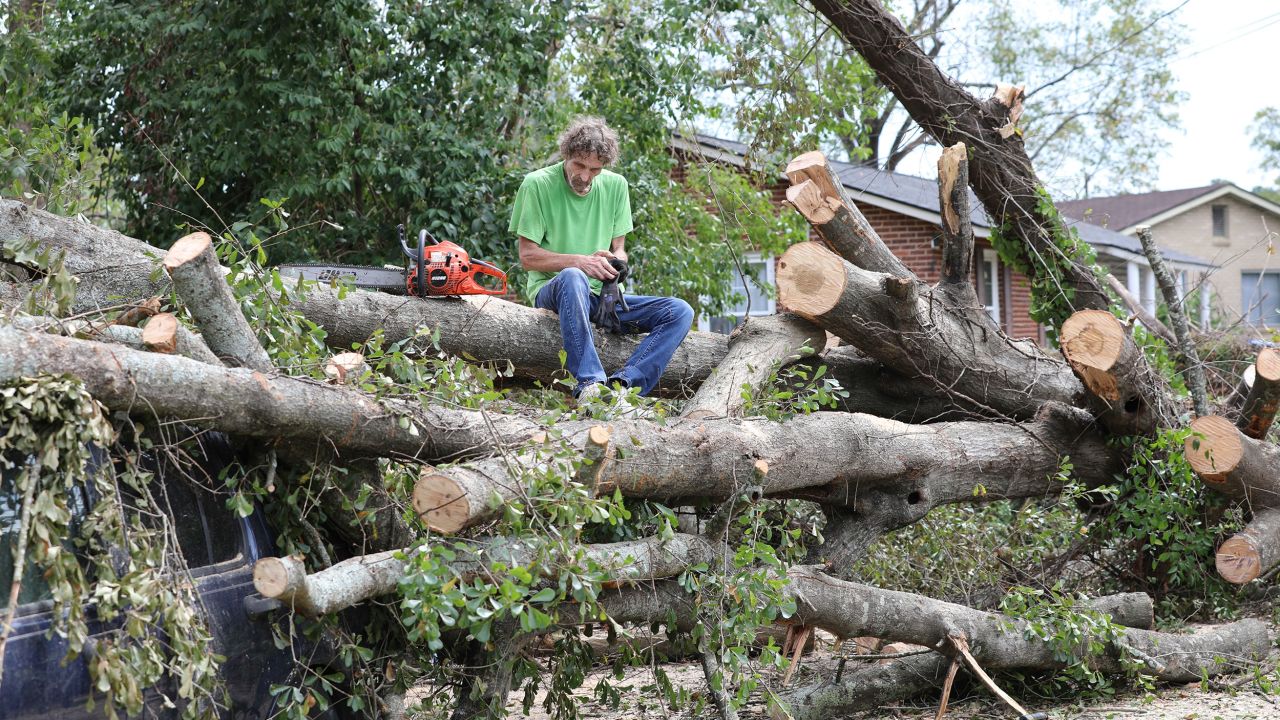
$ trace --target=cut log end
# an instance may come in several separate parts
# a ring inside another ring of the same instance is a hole
[[[328,360],[324,368],[324,374],[328,379],[336,384],[343,384],[354,381],[360,378],[368,367],[362,354],[353,352],[337,354]]]
[[[301,563],[292,558],[276,557],[267,557],[258,560],[254,565],[253,580],[255,588],[263,596],[269,598],[281,598],[291,593],[297,586],[300,580],[297,571],[301,570]]]
[[[831,310],[840,300],[844,292],[847,279],[842,258],[819,244],[812,242],[805,242],[793,246],[785,252],[779,262],[777,283],[780,299],[787,308],[807,319],[812,320]]]
[[[1247,535],[1235,535],[1223,543],[1216,553],[1215,560],[1216,569],[1222,578],[1234,584],[1241,585],[1256,579],[1262,573],[1262,563],[1261,552]]]
[[[592,445],[599,447],[604,447],[609,444],[611,437],[611,431],[607,426],[601,425],[591,427],[588,433],[588,442]]]
[[[1063,354],[1095,395],[1110,401],[1119,400],[1119,394],[1115,379],[1109,373],[1123,351],[1126,336],[1123,324],[1111,313],[1099,310],[1084,310],[1075,313],[1063,323],[1060,334],[1060,342]]]
[[[1244,448],[1241,436],[1235,425],[1222,416],[1206,416],[1195,419],[1191,424],[1192,433],[1185,439],[1184,454],[1192,468],[1203,480],[1212,483],[1221,483],[1226,481],[1228,475],[1240,462],[1243,456]]]
[[[149,318],[142,332],[142,341],[145,347],[151,351],[169,354],[177,349],[178,321],[172,313],[158,313]]]
[[[196,232],[183,237],[176,241],[166,254],[163,260],[164,267],[169,270],[179,267],[200,256],[212,244],[212,238],[205,232]]]
[[[456,482],[447,476],[436,472],[433,468],[426,468],[415,486],[413,493],[413,507],[425,524],[434,531],[442,533],[455,533],[467,527],[470,521],[471,507],[464,491]]]
[[[1265,348],[1259,352],[1256,362],[1256,376],[1275,382],[1280,380],[1280,350],[1269,348]]]

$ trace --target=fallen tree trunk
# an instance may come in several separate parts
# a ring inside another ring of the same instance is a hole
[[[81,221],[54,215],[13,200],[0,199],[0,247],[14,247],[31,241],[46,249],[64,253],[66,270],[79,278],[73,312],[82,313],[113,306],[123,301],[136,300],[164,294],[169,286],[167,278],[152,275],[164,251],[122,234]]]
[[[922,129],[945,148],[962,142],[971,148],[969,181],[995,227],[1007,228],[1006,236],[1019,239],[1027,247],[1023,254],[1031,281],[1046,293],[1057,293],[1065,305],[1078,309],[1106,310],[1110,302],[1090,269],[1075,261],[1079,255],[1061,218],[1040,208],[1046,197],[1045,186],[1036,175],[1015,124],[1021,113],[1021,93],[1004,85],[990,100],[982,102],[940,71],[899,22],[876,0],[812,0],[812,4],[862,57]],[[1046,295],[1041,302],[1054,299]]]
[[[1165,380],[1152,369],[1120,320],[1109,312],[1101,310],[1084,310],[1073,314],[1062,326],[1059,336],[1062,353],[1074,372],[1096,400],[1100,420],[1112,433],[1122,435],[1148,435],[1157,428],[1170,426],[1177,413],[1171,400],[1172,394]]]
[[[1050,401],[1073,404],[1083,399],[1083,389],[1066,365],[1044,355],[1031,343],[1015,343],[993,326],[985,313],[975,321],[915,281],[860,269],[814,242],[795,244],[780,259],[777,280],[780,300],[792,311],[820,325],[906,377],[932,379],[936,389],[961,407],[985,414],[1024,418],[1032,416],[1040,405]]]
[[[729,337],[727,354],[682,409],[682,418],[695,420],[716,416],[732,417],[740,415],[745,401],[743,397],[744,387],[753,390],[760,386],[774,370],[784,363],[802,357],[801,350],[806,347],[815,354],[825,346],[826,335],[822,330],[807,321],[789,314],[768,316],[747,318]]]
[[[307,573],[303,559],[295,556],[262,558],[254,565],[254,587],[265,597],[276,599],[306,615],[316,616],[345,609],[365,600],[394,592],[411,563],[414,549],[403,549],[349,559],[317,572]],[[699,563],[714,567],[722,565],[733,554],[725,544],[699,536],[677,533],[666,541],[653,537],[632,541],[581,546],[581,560],[595,563],[611,572],[611,584],[652,581],[672,577]],[[449,545],[458,558],[449,565],[461,582],[486,571],[494,562],[508,567],[527,567],[535,558],[535,552],[501,537],[478,541],[454,541]]]
[[[951,659],[940,652],[931,653],[877,662],[849,672],[835,679],[821,681],[781,691],[772,709],[775,717],[784,717],[782,710],[788,711],[792,720],[818,720],[881,707],[916,697],[929,690],[942,688]],[[1127,627],[1150,630],[1153,625],[1153,602],[1146,593],[1125,593],[1088,600],[1088,608],[1109,616],[1112,622]]]
[[[432,421],[407,406],[394,410],[358,392],[297,378],[269,377],[253,370],[217,367],[181,357],[138,351],[118,345],[67,338],[0,325],[0,382],[12,382],[41,373],[75,375],[83,381],[88,391],[108,408],[187,421],[193,425],[270,440],[319,440],[348,452],[414,458],[428,455],[433,449]],[[407,427],[401,428],[401,418],[407,418]]]
[[[603,465],[599,477],[599,492],[618,490],[625,496],[667,499],[695,497],[722,499],[735,495],[752,482],[757,461],[764,460],[770,469],[762,485],[767,496],[797,497],[848,508],[876,521],[878,532],[915,522],[939,504],[974,501],[974,487],[986,487],[985,500],[1056,495],[1062,483],[1055,479],[1063,455],[1072,457],[1075,478],[1087,485],[1108,481],[1119,468],[1115,454],[1091,428],[1087,413],[1052,404],[1035,421],[1019,425],[982,422],[961,422],[912,425],[859,414],[825,413],[796,417],[782,423],[762,419],[694,421],[666,427],[643,421],[617,421],[610,425],[614,445],[626,450]],[[494,517],[503,503],[528,501],[521,478],[511,470],[536,471],[549,461],[527,452],[512,460],[500,456],[449,468],[424,471],[415,490],[415,506],[429,508],[423,520],[439,532],[456,532]],[[571,447],[584,448],[590,425],[568,423],[557,426]]]

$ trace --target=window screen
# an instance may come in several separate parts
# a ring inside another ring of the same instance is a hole
[[[1213,236],[1218,237],[1227,237],[1228,232],[1227,219],[1227,213],[1228,207],[1225,205],[1212,205],[1212,220]]]
[[[1261,273],[1257,272],[1243,272],[1242,276],[1243,296],[1243,305],[1249,321],[1256,324],[1275,326],[1280,324],[1280,273],[1276,272]]]
[[[728,334],[747,316],[771,315],[776,309],[776,300],[763,289],[772,285],[770,279],[773,259],[755,257],[746,259],[741,264],[743,273],[734,272],[731,291],[739,299],[727,308],[724,316],[711,319],[709,328],[711,332]]]

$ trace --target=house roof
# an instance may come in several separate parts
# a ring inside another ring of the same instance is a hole
[[[941,221],[937,181],[868,166],[829,160],[854,202],[868,204],[940,225]],[[1145,261],[1140,242],[1134,237],[1077,219],[1060,204],[1059,208],[1068,224],[1076,229],[1081,238],[1095,247],[1127,259]],[[700,153],[709,158],[742,166],[751,149],[746,144],[700,134],[691,136],[677,135],[672,145],[685,150]],[[986,238],[990,235],[991,222],[981,203],[970,189],[969,203],[975,235]],[[1212,263],[1197,257],[1167,249],[1162,251],[1166,259],[1174,263],[1202,267],[1213,267]]]
[[[1071,201],[1056,202],[1061,212],[1081,219],[1090,224],[1122,231],[1146,220],[1192,202],[1229,184],[1219,183],[1201,187],[1135,194],[1128,194]]]

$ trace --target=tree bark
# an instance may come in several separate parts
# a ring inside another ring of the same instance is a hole
[[[942,72],[878,0],[811,0],[813,5],[863,58],[921,128],[943,147],[963,142],[971,148],[970,183],[994,225],[1004,228],[1004,235],[1023,241],[1029,276],[1060,292],[1062,302],[1076,309],[1107,309],[1110,302],[1091,271],[1074,260],[1080,253],[1066,241],[1067,232],[1056,212],[1046,213],[1041,205],[1049,202],[1015,127],[1022,106],[1019,93],[1006,92],[981,102]]]
[[[820,151],[813,151],[798,156],[787,165],[786,173],[792,184],[786,194],[787,200],[806,218],[817,233],[832,250],[851,263],[866,270],[882,272],[900,277],[915,278],[914,274],[890,251],[845,191],[843,183]]]
[[[969,206],[968,170],[967,149],[964,143],[958,143],[944,150],[938,161],[938,178],[943,237],[943,258],[940,289],[952,295],[953,304],[974,306],[980,304],[972,284],[974,238]]]
[[[1259,352],[1256,360],[1253,384],[1246,395],[1237,425],[1246,436],[1260,440],[1265,438],[1273,423],[1277,411],[1280,407],[1280,351],[1270,348],[1264,348]]]
[[[1224,542],[1215,553],[1215,565],[1221,577],[1234,584],[1243,585],[1267,573],[1280,564],[1280,508],[1262,508],[1255,511],[1252,519],[1244,529]]]
[[[1280,467],[1280,449],[1273,444],[1247,437],[1229,420],[1220,416],[1206,416],[1194,420],[1190,425],[1192,432],[1185,441],[1184,453],[1193,470],[1206,482],[1207,486],[1234,499],[1246,501],[1252,508],[1280,508],[1280,479],[1274,470]]]
[[[741,415],[745,401],[742,396],[745,388],[756,389],[783,363],[800,358],[802,348],[807,347],[814,353],[821,351],[825,344],[826,336],[824,331],[801,318],[788,314],[748,318],[729,337],[727,355],[682,409],[682,418],[697,420],[717,416],[732,417]]]
[[[598,492],[618,490],[625,496],[663,499],[699,497],[723,500],[740,492],[755,474],[755,463],[763,459],[770,468],[763,489],[767,496],[801,498],[841,506],[876,519],[877,533],[914,522],[939,504],[974,501],[974,491],[980,484],[987,492],[981,500],[1056,495],[1062,483],[1055,478],[1064,454],[1072,458],[1076,478],[1088,485],[1108,481],[1120,468],[1114,451],[1106,447],[1086,413],[1051,404],[1035,421],[1019,425],[978,422],[961,422],[914,425],[859,414],[825,413],[796,417],[782,423],[761,419],[722,419],[662,426],[643,421],[618,421],[610,424],[614,445],[624,450],[601,467]],[[449,468],[424,471],[415,491],[415,507],[430,508],[423,521],[440,532],[454,532],[495,517],[503,504],[527,502],[523,483],[511,468],[535,468],[548,461],[526,451],[510,460],[499,456]],[[583,448],[589,424],[564,422],[556,427],[570,447]]]
[[[771,707],[773,718],[788,717],[780,712],[784,708],[790,711],[792,720],[818,720],[881,707],[918,696],[928,690],[942,687],[951,658],[934,651],[928,654],[877,662],[847,674],[838,681],[823,681],[783,691],[778,695],[779,701]],[[1111,621],[1126,627],[1151,629],[1153,620],[1151,598],[1143,593],[1126,593],[1088,600],[1089,607],[1110,616]]]
[[[827,366],[827,376],[835,379],[848,394],[847,398],[837,398],[837,410],[864,413],[911,423],[919,423],[972,418],[974,413],[958,406],[945,394],[937,392],[936,384],[929,380],[920,378],[909,379],[893,371],[853,346],[845,345],[829,349],[818,358],[796,361],[796,365],[806,366],[810,378],[819,364]]]
[[[209,234],[198,232],[180,238],[168,252],[163,261],[163,265],[210,348],[218,356],[233,366],[249,368],[265,374],[275,371],[268,355],[245,318],[225,278],[224,270],[219,264]]]
[[[80,221],[51,214],[12,200],[0,199],[0,247],[11,247],[31,241],[45,248],[64,253],[64,268],[79,279],[72,311],[78,313],[114,306],[123,300],[134,300],[166,294],[169,284],[166,277],[152,277],[163,251],[122,234]]]
[[[305,615],[315,616],[338,611],[372,598],[393,593],[407,570],[414,550],[404,549],[351,558],[319,571],[308,573],[303,559],[295,556],[262,558],[254,565],[254,587],[265,597],[277,599]],[[651,537],[632,541],[586,545],[581,546],[583,560],[593,562],[611,571],[611,584],[642,583],[676,576],[692,565],[704,563],[715,568],[733,555],[726,544],[700,536],[677,533],[667,540]],[[458,557],[450,566],[464,580],[484,572],[496,561],[511,567],[527,567],[535,558],[534,551],[504,538],[492,538],[475,541],[455,541],[450,544]]]
[[[1061,350],[1072,369],[1095,399],[1100,421],[1115,435],[1145,435],[1153,433],[1157,427],[1169,426],[1176,412],[1167,383],[1149,364],[1120,320],[1109,312],[1100,310],[1082,310],[1072,315],[1063,325],[1059,334]]]
[[[904,376],[932,380],[937,391],[961,407],[985,414],[1022,418],[1031,417],[1042,403],[1050,401],[1072,404],[1084,398],[1083,389],[1066,365],[1041,353],[1033,344],[1013,342],[997,329],[981,308],[958,309],[916,281],[862,270],[813,242],[794,244],[781,258],[777,278],[780,299],[790,310],[822,326]]]
[[[441,331],[440,347],[447,353],[501,363],[510,359],[518,376],[546,380],[560,371],[560,329],[554,314],[489,297],[439,298],[417,299],[356,290],[344,294],[327,286],[309,283],[303,297],[293,297],[294,281],[286,280],[291,306],[326,330],[329,345],[339,351],[350,351],[353,343],[364,343],[380,328],[387,344],[413,338],[423,326]],[[165,251],[119,233],[34,209],[14,201],[0,200],[0,248],[28,239],[66,254],[66,268],[79,279],[73,312],[82,313],[168,292],[168,277],[151,278]],[[674,355],[655,392],[670,396],[690,393],[711,373],[727,352],[727,339],[720,334],[691,332]],[[598,333],[595,342],[606,367],[620,367],[639,344],[639,337]],[[0,293],[5,303],[23,296],[21,283],[5,284]]]

